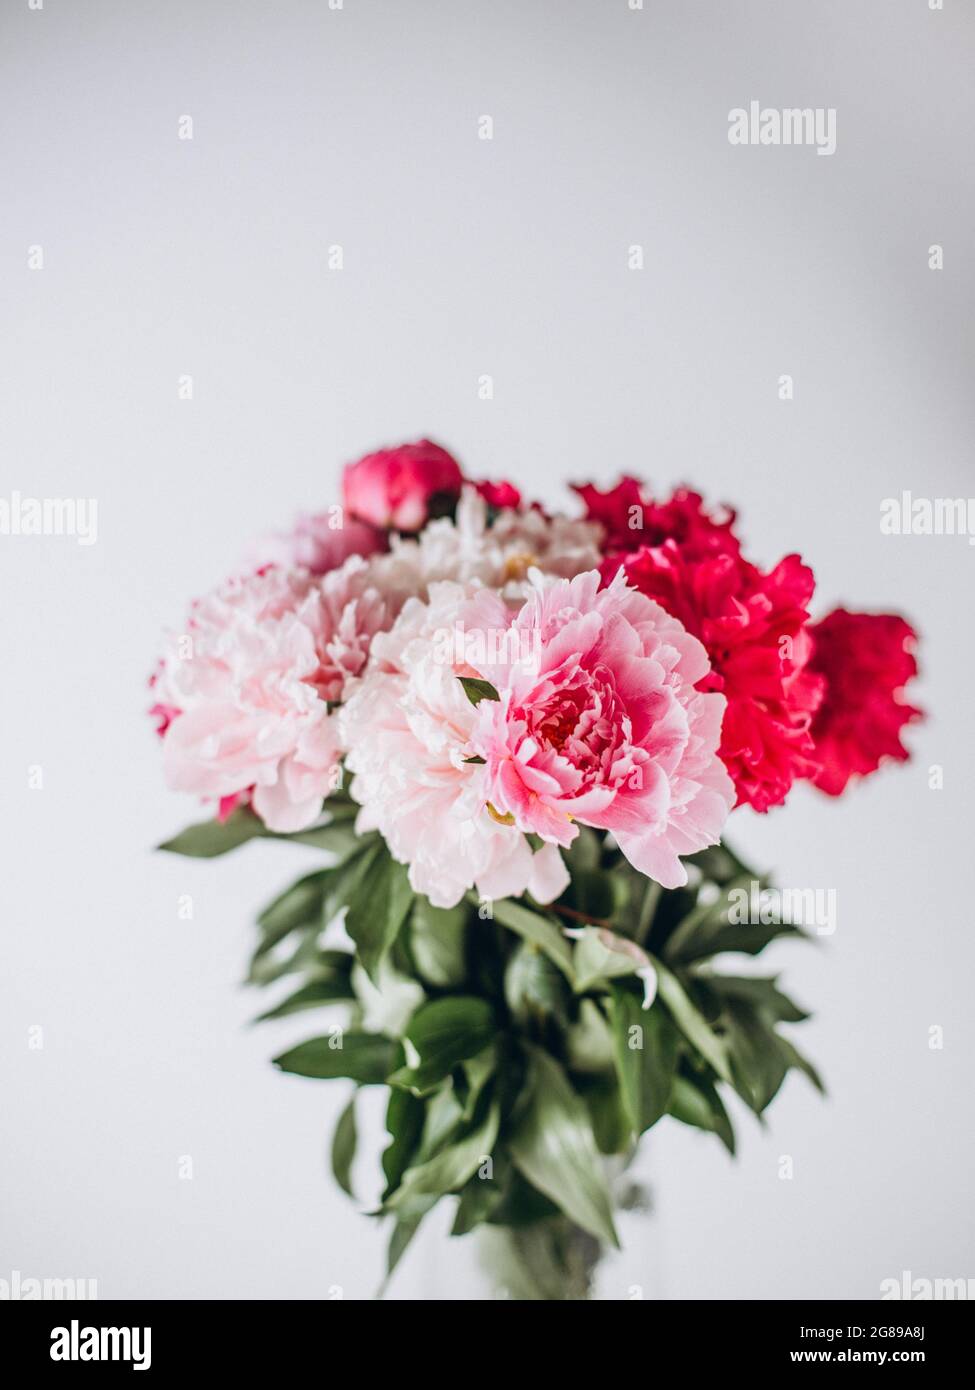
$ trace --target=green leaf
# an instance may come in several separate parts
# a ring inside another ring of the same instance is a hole
[[[328,824],[286,836],[277,837],[308,845],[328,852],[336,856],[336,860],[339,864],[371,840],[371,837],[357,835],[352,820],[343,819]]]
[[[451,1236],[456,1236],[466,1234],[482,1223],[488,1220],[503,1196],[503,1188],[495,1179],[479,1177],[476,1173],[468,1181],[461,1191],[460,1197],[451,1231]]]
[[[455,1087],[451,1084],[443,1087],[426,1101],[423,1130],[415,1159],[411,1166],[424,1163],[464,1130],[464,1107]]]
[[[414,1014],[406,1030],[406,1037],[418,1060],[394,1075],[391,1081],[421,1095],[433,1089],[460,1063],[481,1053],[492,1040],[497,1030],[489,1001],[473,996],[449,996],[422,1004]]]
[[[334,1175],[339,1185],[349,1196],[355,1198],[351,1183],[351,1168],[355,1155],[357,1140],[355,1109],[355,1091],[352,1097],[340,1115],[334,1134],[331,1150],[331,1164]]]
[[[637,997],[627,990],[617,986],[612,989],[610,1012],[615,1048],[615,1058],[625,1111],[635,1134],[639,1135],[654,1125],[667,1110],[673,1088],[678,1056],[678,1035],[668,1016],[659,1005],[644,1011]]]
[[[761,889],[767,885],[767,878],[754,879],[750,876],[740,876],[721,886],[714,897],[709,900],[702,891],[703,901],[699,901],[683,918],[669,936],[664,949],[668,961],[684,963],[713,953],[711,939],[731,925],[728,914],[739,901],[743,892],[749,899],[753,883],[758,883]]]
[[[563,973],[571,984],[575,981],[571,950],[558,924],[510,899],[503,899],[492,904],[495,919],[543,951]]]
[[[395,1222],[391,1235],[387,1255],[387,1272],[380,1291],[381,1296],[417,1231],[422,1217],[410,1219],[399,1219]]]
[[[462,1119],[466,1122],[472,1122],[480,1099],[488,1083],[496,1073],[498,1066],[497,1048],[493,1043],[476,1056],[465,1061],[460,1067],[460,1084],[464,1091]]]
[[[354,997],[350,982],[351,956],[347,953],[341,953],[349,963],[348,968],[311,980],[274,1007],[258,1016],[257,1022],[270,1020],[287,1016],[293,1013],[332,1002],[348,1000]]]
[[[321,1079],[347,1077],[362,1085],[383,1083],[402,1059],[401,1044],[381,1035],[337,1030],[332,1035],[308,1040],[275,1058],[273,1064],[283,1071],[302,1076]]]
[[[602,842],[602,834],[584,825],[578,825],[578,834],[570,846],[562,851],[565,862],[574,881],[578,874],[599,869],[601,860]]]
[[[561,902],[585,919],[594,921],[609,920],[614,913],[616,902],[612,875],[608,871],[597,868],[576,868],[571,871],[571,882]]]
[[[481,700],[488,699],[497,702],[500,698],[499,692],[491,683],[484,679],[468,677],[458,677],[471,704],[477,706]]]
[[[256,815],[247,808],[241,808],[233,812],[222,824],[215,819],[189,826],[174,837],[158,846],[159,850],[191,857],[210,858],[229,852],[251,839],[265,835],[264,825]]]
[[[598,1150],[604,1154],[619,1154],[628,1152],[632,1148],[634,1130],[625,1107],[622,1093],[616,1077],[603,1075],[583,1078],[579,1086],[580,1093],[587,1108]]]
[[[376,1298],[382,1298],[388,1288],[396,1267],[409,1249],[423,1219],[423,1215],[407,1218],[397,1218],[389,1239],[389,1245],[385,1259],[385,1278],[378,1288]]]
[[[735,1088],[744,1101],[760,1116],[777,1093],[789,1068],[778,1045],[773,1026],[762,1019],[756,1011],[740,1003],[728,1002],[721,1017],[728,1039],[728,1048]]]
[[[159,850],[191,857],[212,858],[226,853],[254,838],[288,841],[305,844],[331,852],[343,858],[362,837],[356,836],[352,822],[360,808],[353,802],[339,802],[333,805],[330,801],[325,804],[330,817],[326,823],[303,831],[284,834],[269,831],[257,815],[248,806],[237,809],[224,822],[214,819],[191,825],[171,839],[157,846]]]
[[[701,977],[708,987],[713,990],[721,1001],[726,1000],[741,1002],[751,1006],[772,1022],[803,1022],[810,1016],[777,988],[778,977],[736,977],[721,975],[708,975]]]
[[[788,1066],[801,1071],[821,1094],[826,1093],[824,1084],[817,1070],[795,1047],[790,1040],[779,1034],[775,1034],[776,1043]]]
[[[706,1077],[695,1075],[693,1079],[683,1074],[678,1074],[675,1079],[668,1109],[668,1113],[681,1122],[716,1134],[731,1154],[735,1154],[735,1141],[733,1127],[715,1087]]]
[[[496,1100],[486,1106],[483,1121],[465,1134],[448,1143],[427,1161],[407,1169],[398,1188],[386,1202],[385,1208],[410,1214],[427,1210],[444,1194],[460,1190],[490,1155],[497,1138],[500,1119],[500,1108]]]
[[[491,1225],[519,1228],[553,1216],[563,1219],[558,1206],[536,1188],[513,1166],[496,1160],[494,1168],[503,1191],[500,1200],[491,1211],[487,1219]]]
[[[434,908],[424,896],[416,895],[409,930],[409,944],[416,971],[424,982],[438,988],[458,988],[466,979],[466,941],[469,910],[464,902],[451,909]]]
[[[615,1075],[615,1062],[614,1043],[611,1029],[600,1007],[594,999],[584,998],[579,1001],[577,1021],[569,1026],[566,1036],[567,1065],[570,1072],[588,1074],[603,1072]]]
[[[423,1129],[426,1108],[425,1103],[406,1091],[394,1088],[390,1092],[385,1122],[391,1141],[383,1152],[382,1163],[386,1184],[383,1200],[400,1184],[403,1173],[413,1160]]]
[[[800,928],[786,923],[778,923],[767,925],[746,923],[739,925],[727,923],[709,937],[704,955],[715,955],[726,952],[757,955],[774,940],[782,938],[809,939],[808,934]],[[682,959],[687,962],[699,958],[697,953],[683,955]]]
[[[356,896],[363,881],[371,872],[376,860],[388,852],[377,835],[360,840],[349,855],[340,863],[324,870],[323,895],[321,906],[321,925],[326,928]]]
[[[683,1035],[698,1051],[723,1081],[734,1084],[727,1056],[725,1043],[714,1032],[707,1021],[687,994],[678,979],[660,961],[654,961],[657,971],[659,997],[666,1006]]]
[[[370,978],[377,984],[379,967],[396,939],[414,900],[414,893],[409,883],[406,866],[397,863],[382,846],[368,856],[368,863],[356,882],[354,891],[348,901],[345,929],[355,943],[358,957]]]
[[[652,979],[654,971],[649,956],[636,943],[605,928],[586,927],[577,932],[573,957],[573,964],[576,977],[575,991],[580,994],[600,986],[605,987],[611,979],[643,972]]]
[[[636,915],[635,930],[635,940],[641,944],[645,943],[650,935],[653,926],[660,900],[664,891],[661,885],[654,880],[648,880],[640,896],[639,908]]]
[[[318,944],[319,929],[317,924],[310,928],[305,927],[297,945],[290,953],[271,953],[260,946],[252,959],[246,983],[257,985],[267,985],[289,974],[299,971],[315,971],[320,957],[328,953],[320,952]]]
[[[558,1063],[546,1053],[533,1047],[527,1049],[529,1057],[527,1102],[508,1143],[514,1163],[532,1185],[556,1203],[572,1220],[594,1235],[618,1247],[618,1240],[613,1223],[611,1203],[586,1107],[569,1082]]]
[[[721,843],[684,857],[684,862],[696,866],[706,879],[710,880],[721,886],[728,884],[734,879],[739,878],[758,879],[758,874],[744,863],[726,843]]]
[[[562,1025],[568,1024],[568,1008],[571,997],[565,978],[556,965],[537,947],[526,941],[520,941],[510,957],[505,968],[504,981],[505,1000],[515,1020],[524,1028],[544,1027],[551,1019]]]
[[[669,962],[686,965],[706,957],[728,952],[756,955],[777,938],[791,937],[808,940],[807,933],[798,927],[778,919],[766,923],[731,920],[746,903],[751,904],[754,884],[761,893],[769,884],[768,876],[757,876],[747,869],[744,874],[723,885],[717,899],[697,905],[683,918],[670,935],[662,950]]]
[[[263,936],[255,954],[255,959],[267,953],[293,930],[304,927],[319,927],[322,899],[330,870],[319,870],[300,879],[282,893],[259,914],[258,923]]]

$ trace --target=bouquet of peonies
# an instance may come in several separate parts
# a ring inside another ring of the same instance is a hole
[[[720,1089],[725,1086],[761,1115],[792,1067],[819,1078],[780,1027],[806,1017],[769,976],[715,970],[715,957],[759,954],[774,938],[803,936],[801,921],[765,900],[767,884],[721,840],[729,813],[742,804],[766,813],[802,779],[833,796],[889,759],[907,759],[901,729],[920,714],[902,696],[916,669],[913,630],[902,617],[837,611],[812,623],[813,572],[793,553],[767,571],[744,557],[733,511],[712,508],[686,487],[659,501],[634,477],[607,491],[577,485],[583,516],[551,515],[509,483],[468,482],[450,453],[427,440],[372,454],[345,469],[343,506],[299,520],[290,534],[269,537],[251,568],[194,603],[184,632],[171,635],[151,682],[168,785],[206,799],[211,817],[163,846],[174,853],[213,857],[258,836],[298,841],[318,851],[318,865],[264,909],[249,979],[260,986],[290,978],[288,993],[263,1018],[324,1009],[316,1034],[275,1060],[283,1072],[388,1088],[381,1214],[391,1220],[390,1272],[426,1213],[446,1194],[455,1197],[454,1234],[487,1229],[499,1280],[514,1298],[586,1298],[600,1248],[617,1243],[613,1211],[634,1188],[620,1178],[643,1133],[667,1115],[735,1143]],[[334,1175],[347,1191],[356,1144],[355,1090],[332,1141]]]

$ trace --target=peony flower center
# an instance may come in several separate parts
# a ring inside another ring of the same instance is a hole
[[[629,742],[630,724],[625,711],[620,708],[617,694],[607,672],[600,670],[585,671],[577,669],[571,673],[570,682],[551,692],[535,706],[522,711],[529,733],[539,747],[564,759],[574,767],[584,786],[615,779],[612,772],[620,751]]]
[[[529,570],[539,564],[538,557],[528,552],[521,552],[509,555],[505,558],[503,574],[503,582],[515,581],[520,582],[525,580]]]
[[[584,703],[578,690],[563,692],[560,698],[542,711],[540,717],[536,719],[533,731],[539,741],[561,752],[566,742],[578,727]]]

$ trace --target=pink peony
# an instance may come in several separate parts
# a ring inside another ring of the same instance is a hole
[[[523,833],[489,814],[483,766],[474,760],[472,737],[478,716],[457,676],[477,674],[451,640],[474,585],[442,581],[430,585],[429,600],[409,599],[391,631],[375,638],[366,676],[355,685],[337,717],[348,769],[352,772],[351,795],[363,806],[356,823],[360,833],[378,828],[395,859],[408,865],[411,885],[438,907],[451,907],[473,886],[484,899],[519,896],[529,890],[538,901],[550,902],[568,887],[568,874],[554,845],[534,853]]]
[[[710,670],[705,648],[658,604],[628,586],[622,573],[603,591],[596,570],[569,580],[547,580],[533,570],[534,591],[513,619],[499,597],[485,590],[475,596],[462,616],[467,632],[484,632],[487,657],[471,661],[481,675],[495,686],[501,698],[481,700],[470,741],[484,761],[485,792],[494,812],[550,843],[568,846],[578,833],[575,821],[611,831],[630,863],[669,889],[687,883],[687,874],[679,858],[717,841],[735,796],[732,783],[717,753],[725,698],[694,689]]]
[[[451,507],[460,494],[463,478],[458,462],[446,450],[428,440],[375,452],[346,467],[342,476],[345,505],[350,514],[376,527],[409,532],[419,531],[431,516]]]
[[[172,637],[153,682],[157,714],[166,724],[162,729],[164,768],[170,787],[220,801],[221,816],[249,795],[255,811],[273,831],[290,832],[309,826],[321,812],[323,800],[338,784],[340,755],[335,722],[328,703],[341,699],[347,680],[363,670],[372,636],[393,620],[390,602],[371,585],[367,563],[356,557],[321,581],[306,572],[267,568],[250,577],[228,581],[194,606],[185,635]]]
[[[314,575],[321,575],[339,568],[352,554],[367,557],[386,549],[387,540],[383,532],[365,522],[343,515],[342,508],[337,507],[330,511],[317,514],[299,513],[290,532],[274,533],[265,537],[252,552],[255,568],[270,564],[277,564],[289,569],[306,569]]]

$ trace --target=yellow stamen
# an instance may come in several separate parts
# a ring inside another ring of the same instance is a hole
[[[503,575],[504,582],[514,580],[521,581],[525,579],[529,569],[538,564],[537,557],[528,552],[511,554],[506,558]]]

